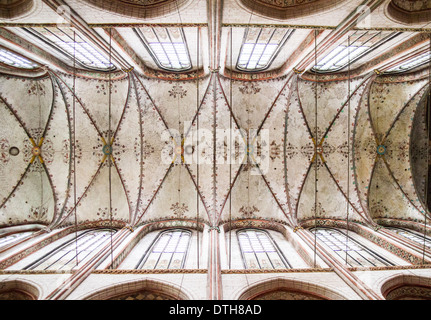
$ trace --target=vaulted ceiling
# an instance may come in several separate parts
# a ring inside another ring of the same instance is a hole
[[[0,65],[0,227],[37,224],[54,228],[76,224],[111,222],[120,227],[170,220],[198,221],[215,227],[232,220],[259,220],[290,225],[310,225],[318,220],[351,221],[370,226],[382,225],[419,226],[431,217],[426,208],[428,163],[427,108],[429,91],[430,65],[426,64],[405,73],[384,72],[430,49],[430,22],[422,18],[430,11],[429,1],[421,1],[421,7],[411,1],[310,0],[306,1],[229,0],[221,1],[162,1],[34,0],[29,6],[28,1],[0,1],[1,12],[0,46],[40,65],[30,70]],[[57,26],[72,26],[109,57],[116,69],[110,72],[84,69],[24,29]],[[134,29],[160,27],[183,28],[192,67],[185,72],[171,72],[160,67],[143,45]],[[259,72],[243,72],[236,67],[246,28],[294,29],[268,68]],[[319,60],[341,44],[345,46],[357,30],[379,31],[392,36],[384,44],[335,72],[317,73],[311,70]]]

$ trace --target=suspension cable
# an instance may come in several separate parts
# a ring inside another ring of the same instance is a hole
[[[349,230],[349,218],[350,200],[349,202],[350,196],[350,174],[349,170],[350,166],[350,120],[351,104],[350,106],[351,100],[351,70],[350,65],[351,61],[350,50],[350,34],[348,37],[348,96],[348,101],[347,105],[348,109],[347,116],[348,117],[347,122],[347,138],[348,136],[347,145],[348,150],[347,155],[347,194],[346,217],[346,245],[345,249],[346,259],[345,263],[348,265],[348,252]]]
[[[317,130],[318,126],[317,119],[317,110],[318,106],[317,105],[318,101],[317,94],[317,73],[315,73],[314,91],[315,95],[315,119],[314,123],[315,127],[314,138],[315,139],[314,144],[314,171],[315,175],[314,186],[314,220],[315,228],[317,227],[317,202],[318,204],[317,197],[317,167],[318,165],[317,146],[318,139],[317,134],[318,134]],[[317,28],[314,32],[314,55],[315,65],[317,65]],[[316,253],[317,241],[317,233],[315,229],[314,235],[314,267],[316,267],[316,259],[317,251]]]
[[[73,98],[72,102],[73,108],[72,113],[73,111],[73,169],[74,167],[73,174],[74,200],[74,209],[75,231],[75,247],[76,255],[75,253],[76,261],[76,267],[79,263],[78,254],[78,246],[77,242],[78,236],[77,214],[76,183],[76,141],[77,143],[76,136],[76,33],[75,29],[73,33],[74,37],[74,42],[73,51],[74,49],[73,58]]]
[[[424,190],[425,194],[424,209],[424,214],[425,222],[424,220],[423,255],[422,263],[425,264],[426,237],[427,219],[427,215],[429,211],[428,204],[429,171],[430,159],[429,149],[430,145],[430,128],[431,122],[430,124],[431,102],[431,58],[429,62],[428,89],[428,95],[425,107],[425,112],[427,124],[426,126],[427,128],[427,173],[425,179],[425,186]],[[431,53],[431,32],[429,35],[429,43],[430,55]]]

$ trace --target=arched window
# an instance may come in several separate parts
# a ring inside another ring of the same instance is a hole
[[[65,242],[55,248],[36,261],[25,267],[24,270],[72,270],[78,268],[88,261],[94,254],[110,241],[112,233],[115,233],[115,230],[105,229],[96,230],[86,231],[82,233],[75,238]]]
[[[182,28],[172,28],[157,27],[153,28],[135,28],[134,30],[158,66],[163,69],[170,71],[185,71],[191,69],[192,66],[183,30]]]
[[[412,230],[401,228],[394,228],[390,227],[386,229],[389,229],[400,235],[418,243],[423,246],[424,245],[429,248],[431,249],[431,239],[427,237],[424,237],[424,235]]]
[[[242,71],[261,71],[268,68],[278,53],[293,31],[292,29],[276,28],[247,28],[245,31],[244,37],[236,67]]]
[[[397,66],[394,67],[387,70],[386,73],[397,73],[409,71],[424,65],[431,62],[431,53],[429,52],[425,52],[414,57]]]
[[[39,66],[35,63],[25,58],[6,49],[0,47],[0,62],[13,67],[27,69],[33,69],[38,67]]]
[[[316,234],[318,240],[322,242],[338,255],[345,262],[347,258],[347,264],[351,267],[359,267],[384,266],[395,265],[369,248],[367,248],[357,241],[343,232],[338,230],[326,228],[316,228],[311,230],[312,232]]]
[[[239,243],[244,264],[246,269],[276,269],[291,268],[291,266],[279,250],[275,243],[273,242],[268,233],[262,230],[254,229],[245,229],[237,232],[237,235]]]
[[[134,269],[179,269],[184,267],[191,236],[191,232],[183,229],[175,229],[161,232],[153,243],[149,250],[144,255]]]
[[[357,30],[350,37],[350,42],[344,45],[339,45],[328,54],[315,65],[312,70],[318,72],[331,72],[338,71],[346,67],[356,61],[398,35],[398,33],[375,31],[361,31]]]
[[[13,234],[3,237],[0,238],[0,249],[5,247],[18,241],[30,235],[34,232],[29,231],[31,232],[22,232]]]
[[[85,68],[94,69],[103,71],[112,70],[115,68],[114,66],[105,55],[100,52],[85,36],[72,28],[68,27],[49,27],[37,28],[33,27],[24,29],[29,32],[64,56],[73,61],[76,57],[76,62]]]

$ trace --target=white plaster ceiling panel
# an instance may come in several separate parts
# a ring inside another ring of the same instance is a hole
[[[379,159],[375,165],[370,187],[369,196],[369,206],[370,214],[373,219],[384,218],[399,219],[420,222],[424,221],[423,216],[402,193],[387,168],[383,160]]]
[[[297,221],[318,218],[325,216],[325,212],[321,204],[316,194],[316,179],[320,178],[322,182],[324,177],[317,172],[317,175],[315,170],[319,170],[320,165],[316,168],[314,163],[311,163],[308,169],[305,179],[301,188],[299,196],[295,213],[295,217]],[[317,161],[321,164],[321,161],[318,157]]]
[[[128,76],[128,94],[122,117],[117,129],[113,134],[112,155],[113,165],[112,169],[121,181],[120,182],[123,186],[123,191],[127,197],[129,220],[131,215],[135,214],[139,207],[138,203],[140,198],[142,184],[139,183],[142,181],[141,162],[141,124],[142,120],[140,116],[140,110],[136,95],[136,83]]]
[[[88,133],[88,137],[77,141],[85,141],[84,146],[80,146],[82,153],[82,162],[91,162],[91,169],[82,166],[82,176],[78,175],[80,167],[77,167],[77,187],[81,184],[82,188],[77,192],[78,196],[85,193],[84,199],[80,200],[77,216],[88,221],[110,219],[112,214],[112,218],[119,221],[130,222],[139,209],[138,204],[147,203],[152,196],[166,171],[166,167],[160,166],[161,149],[163,146],[161,142],[161,136],[165,127],[140,81],[136,78],[132,91],[128,79],[113,82],[111,105],[112,115],[111,130],[111,138],[115,138],[112,147],[112,155],[115,160],[111,169],[111,175],[107,165],[110,157],[103,153],[104,143],[109,141],[109,133],[107,129],[109,116],[107,105],[103,104],[107,90],[106,83],[95,80],[92,87],[105,89],[102,96],[102,91],[95,95],[90,96],[91,90],[79,90],[80,106],[83,111],[88,109],[87,113],[79,113],[88,126],[93,126],[97,132]],[[138,92],[139,100],[138,105],[135,95],[130,94],[133,90]],[[152,180],[142,178],[142,185],[140,174],[144,176],[152,176]],[[86,133],[77,129],[77,137]],[[123,93],[116,96],[115,88]],[[112,212],[107,212],[112,202]],[[143,150],[141,155],[141,135]],[[83,81],[82,85],[87,84],[88,80]],[[149,159],[140,159],[144,156]],[[85,99],[80,98],[85,95]],[[84,123],[77,119],[79,123]],[[92,119],[92,124],[88,123]],[[107,188],[111,184],[111,189]]]
[[[415,112],[410,139],[410,152],[411,174],[414,180],[416,192],[424,204],[426,200],[426,190],[425,186],[427,181],[428,153],[428,145],[429,141],[426,126],[427,128],[426,103],[426,99],[423,99]]]
[[[85,79],[80,79],[76,81],[76,87],[75,91],[79,93],[79,98],[83,106],[87,109],[92,120],[99,129],[108,142],[109,131],[109,127],[111,131],[111,136],[118,126],[122,115],[127,98],[128,88],[129,83],[126,78],[118,80],[111,80],[111,92],[109,89],[109,80]],[[111,107],[109,112],[109,103]],[[109,118],[111,119],[109,124]]]
[[[280,78],[262,81],[233,81],[232,83],[227,79],[221,78],[221,83],[226,96],[226,99],[231,107],[233,113],[239,124],[240,128],[247,130],[254,129],[254,130],[258,129],[272,105],[275,101],[280,91],[284,86],[287,80],[285,76]],[[231,94],[231,85],[232,87],[232,97]]]
[[[20,184],[6,203],[1,209],[0,224],[4,224],[13,225],[27,223],[35,223],[48,224],[52,221],[54,212],[54,200],[51,185],[45,171],[40,164],[37,164],[36,160],[30,167]]]
[[[407,103],[423,85],[423,83],[419,81],[410,81],[412,82],[390,83],[384,83],[374,82],[371,87],[370,96],[370,118],[376,136],[380,141],[386,135],[397,116]]]
[[[324,84],[308,81],[298,80],[297,87],[298,96],[301,110],[304,115],[304,123],[313,138],[320,142],[323,137],[322,136],[333,119],[337,112],[336,108],[341,106],[342,100],[347,94],[347,85],[336,86],[338,90],[335,90],[334,85],[330,83],[328,84]],[[325,93],[329,93],[328,89],[333,89],[333,96]],[[316,135],[316,112],[317,114],[317,138]],[[316,94],[316,89],[317,91],[317,97]]]
[[[367,213],[367,217],[369,217],[368,208],[368,197],[370,180],[372,175],[374,165],[377,155],[377,146],[369,118],[368,105],[369,89],[373,80],[371,78],[366,85],[360,102],[355,113],[354,127],[354,131],[352,136],[354,149],[352,155],[354,171],[355,176],[354,177],[357,193],[360,200],[362,209]]]
[[[244,165],[237,178],[232,188],[231,195],[232,199],[225,206],[220,219],[225,222],[238,219],[261,219],[269,221],[274,221],[283,223],[287,223],[288,219],[276,202],[263,178],[260,173],[253,164]]]
[[[298,83],[298,88],[300,103],[306,119],[306,123],[313,137],[316,135],[315,128],[316,124],[315,117],[317,112],[317,141],[320,142],[324,138],[324,134],[332,123],[342,107],[344,106],[348,96],[348,85],[347,81],[320,82],[316,84],[315,82],[299,80]],[[361,83],[361,78],[357,79],[352,79],[351,86],[352,89]],[[317,89],[317,97],[315,93]]]
[[[418,105],[426,91],[427,87],[426,83],[422,81],[423,86],[421,90],[413,96],[411,100],[406,104],[399,116],[395,121],[386,139],[382,144],[386,147],[386,151],[382,160],[385,160],[387,168],[391,173],[401,192],[408,198],[412,205],[416,207],[419,211],[424,212],[424,208],[423,208],[416,192],[414,182],[412,176],[409,153],[410,149],[410,134],[414,117],[414,114],[417,109]]]
[[[191,159],[187,154],[185,159],[191,174],[198,188],[203,204],[208,215],[208,219],[213,221],[216,215],[215,198],[215,188],[214,181],[215,177],[214,158],[214,135],[215,109],[215,102],[214,89],[216,85],[215,74],[209,80],[205,95],[199,108],[199,114],[198,118],[194,120],[193,127],[196,131],[190,131],[187,136],[187,144],[192,144],[195,148],[196,156]],[[176,162],[181,161],[177,157]]]
[[[317,163],[317,171],[315,163],[311,165],[308,175],[303,187],[299,200],[297,214],[297,221],[301,221],[318,218],[316,219],[328,218],[345,220],[348,216],[351,221],[363,222],[364,221],[360,215],[354,210],[353,206],[349,204],[344,194],[338,190],[337,186],[327,169],[322,162],[322,161],[318,156]]]
[[[347,202],[351,213],[351,217],[362,221],[363,211],[355,190],[355,182],[353,178],[352,157],[348,163],[349,156],[352,152],[352,144],[348,137],[353,135],[351,124],[354,118],[354,111],[360,100],[364,79],[360,78],[351,81],[350,86],[352,97],[350,101],[350,119],[348,119],[348,81],[339,81],[324,83],[315,83],[303,81],[299,81],[298,87],[299,97],[299,106],[305,117],[304,124],[313,138],[317,134],[317,138],[303,147],[308,148],[313,157],[311,161],[315,162],[315,157],[319,157],[318,172],[319,185],[323,187],[318,189],[318,193],[323,202],[319,201],[312,209],[309,204],[302,204],[303,209],[298,207],[297,216],[299,220],[304,214],[306,218],[313,218],[309,214],[319,214],[323,216],[326,211],[331,218],[337,217],[342,218],[347,215]],[[310,182],[306,181],[302,193],[307,193],[306,197],[310,196],[306,190],[310,188]],[[326,204],[324,202],[329,194],[334,194],[334,201]],[[348,188],[346,176],[351,176]],[[309,174],[315,175],[311,167]],[[312,179],[308,175],[307,180]]]
[[[369,214],[373,219],[380,218],[388,218],[418,221],[422,219],[422,208],[416,192],[412,177],[409,152],[410,146],[410,134],[415,111],[425,91],[425,81],[420,81],[388,84],[374,81],[371,86],[368,98],[363,100],[357,115],[355,125],[355,171],[359,194],[363,205],[366,201]]]
[[[292,78],[285,79],[285,84],[267,114],[267,118],[263,122],[260,130],[257,134],[255,145],[255,149],[261,153],[257,152],[257,159],[251,158],[258,163],[263,177],[267,182],[272,195],[277,199],[278,206],[286,215],[291,213],[291,208],[286,191],[286,169],[285,165],[284,150],[286,135],[286,131],[287,113],[288,107],[292,92]]]
[[[166,81],[151,79],[142,79],[143,83],[147,89],[149,95],[153,100],[155,106],[159,111],[168,128],[171,130],[175,130],[180,134],[186,134],[207,91],[209,78],[208,76],[199,80],[198,84],[196,80],[186,81]]]
[[[55,211],[56,217],[61,214],[70,194],[69,183],[71,176],[71,139],[70,116],[69,111],[66,107],[65,100],[58,84],[53,79],[54,87],[54,98],[52,110],[49,123],[45,134],[45,138],[42,144],[42,158],[46,166],[46,169],[49,176],[55,197]]]
[[[127,223],[130,220],[128,204],[125,192],[119,175],[114,165],[110,167],[108,166],[108,158],[101,167],[99,172],[94,178],[94,180],[87,191],[76,210],[76,215],[78,223],[96,221],[108,221],[112,219],[116,221],[122,221]]]
[[[11,202],[22,187],[23,180],[27,178],[30,163],[23,151],[27,145],[28,138],[23,129],[18,124],[14,116],[8,110],[3,102],[2,103],[0,114],[1,124],[0,128],[1,152],[0,172],[1,180],[1,188],[0,225],[18,224],[23,222],[23,211],[28,209],[24,205],[20,208],[16,208]],[[8,151],[12,146],[17,147],[21,152],[16,156],[11,156]]]
[[[190,174],[185,165],[177,164],[173,164],[170,169],[155,197],[148,209],[143,215],[141,220],[138,222],[149,223],[155,221],[160,221],[166,219],[183,219],[196,220],[198,212],[199,214],[199,221],[203,221],[208,223],[208,216],[205,207],[197,193],[195,186]],[[197,202],[199,202],[199,212],[197,208]]]
[[[232,212],[229,201],[240,201],[235,206],[235,218],[243,218],[250,216],[258,216],[263,219],[285,221],[285,216],[273,195],[273,191],[265,184],[272,183],[262,176],[258,183],[263,188],[262,183],[266,185],[266,189],[259,194],[260,199],[264,193],[269,198],[266,200],[268,207],[270,202],[275,205],[274,212],[268,212],[264,209],[258,209],[260,213],[254,212],[262,204],[250,205],[233,194],[231,200],[226,197],[230,180],[234,190],[245,190],[249,187],[244,185],[240,186],[244,172],[252,171],[254,175],[265,175],[269,171],[273,171],[276,164],[280,175],[276,177],[284,181],[282,172],[284,169],[282,152],[283,138],[284,112],[287,106],[286,97],[288,93],[286,76],[281,78],[262,82],[230,81],[224,78],[220,78],[222,97],[218,89],[218,101],[222,101],[224,108],[218,106],[217,119],[217,128],[229,130],[228,106],[232,111],[232,126],[235,130],[234,136],[243,138],[236,141],[234,163],[232,167],[220,165],[217,166],[217,188],[218,194],[226,203],[219,203],[218,210],[222,210],[222,220],[226,220]],[[285,205],[286,201],[283,195],[284,189],[284,183],[276,180],[274,186],[279,194],[278,200]],[[246,151],[247,142],[249,146],[249,164],[247,164]],[[250,164],[259,164],[260,171],[255,167],[251,170]],[[267,116],[268,116],[265,130],[261,130]],[[242,168],[238,168],[239,163],[245,164]],[[271,116],[271,111],[277,112]],[[272,163],[277,158],[277,164]],[[269,180],[275,179],[272,175]],[[242,132],[237,131],[238,126]],[[270,141],[275,142],[272,146]],[[280,109],[282,114],[280,119]]]
[[[290,99],[288,99],[287,119],[286,126],[286,147],[284,159],[286,168],[286,190],[292,213],[297,211],[297,206],[302,186],[306,178],[309,167],[310,167],[314,152],[314,146],[309,132],[305,123],[304,115],[301,109],[298,95],[297,86],[298,78],[294,77],[290,85],[291,93]]]
[[[2,205],[18,183],[21,177],[24,173],[29,164],[26,155],[23,151],[25,148],[29,139],[24,130],[20,125],[17,119],[4,102],[0,100],[0,117],[1,121],[0,130],[0,180],[2,188],[0,188],[0,204]],[[19,152],[16,156],[12,156],[8,151],[13,147],[18,148]]]
[[[18,224],[28,222],[49,223],[54,211],[54,201],[51,186],[44,165],[39,159],[45,158],[48,162],[52,161],[53,155],[52,142],[42,143],[44,134],[52,104],[53,95],[51,82],[48,77],[36,80],[12,77],[2,77],[0,90],[3,107],[2,111],[3,115],[1,125],[3,129],[1,138],[4,151],[3,170],[8,168],[7,164],[10,160],[9,148],[13,146],[18,147],[19,153],[11,162],[14,168],[4,174],[10,181],[2,185],[1,223]],[[41,152],[37,157],[33,152],[33,147],[40,147]]]
[[[48,76],[42,79],[31,79],[12,77],[8,77],[2,76],[0,83],[0,91],[9,105],[13,106],[26,129],[33,138],[39,138],[44,129],[48,119],[52,104],[53,98],[52,82]]]
[[[164,149],[168,148],[170,152],[172,143],[166,127],[145,88],[141,80],[133,75],[131,79],[131,88],[129,102],[122,123],[119,128],[117,138],[116,136],[118,146],[124,149],[121,154],[116,159],[116,164],[123,178],[128,197],[132,217],[132,221],[136,221],[137,218],[144,214],[158,188],[161,184],[171,163],[169,160],[164,158]]]
[[[215,113],[216,131],[215,140],[216,138],[215,149],[216,154],[215,163],[215,175],[214,179],[215,187],[215,195],[216,213],[218,217],[221,213],[237,172],[240,168],[241,164],[245,163],[247,140],[247,133],[240,127],[235,114],[231,112],[230,106],[228,102],[226,94],[218,76],[216,82],[216,109]],[[229,143],[229,136],[232,129],[232,136],[235,140]],[[229,155],[229,148],[231,148],[232,156]],[[249,140],[248,144],[252,144]],[[257,146],[252,147],[257,149]]]
[[[350,91],[350,100],[345,97],[344,102],[342,99],[342,105],[337,108],[337,114],[325,132],[324,141],[322,145],[323,149],[323,155],[324,160],[332,179],[336,184],[338,189],[348,198],[351,206],[360,214],[364,216],[363,210],[356,188],[356,183],[354,179],[353,144],[353,134],[354,126],[352,125],[362,97],[366,90],[370,77],[366,77],[353,82]]]
[[[75,136],[72,142],[72,150],[75,154],[75,160],[76,168],[72,168],[73,172],[73,176],[70,183],[71,193],[63,218],[70,222],[74,222],[74,210],[75,206],[82,207],[81,202],[87,195],[88,189],[95,183],[95,179],[100,173],[102,162],[104,155],[103,150],[104,144],[102,140],[103,135],[101,129],[94,123],[87,108],[81,102],[81,94],[77,90],[73,91],[73,80],[71,76],[63,75],[57,75],[58,81],[62,89],[71,117],[72,128],[72,133],[75,132]],[[83,81],[77,77],[76,82]]]

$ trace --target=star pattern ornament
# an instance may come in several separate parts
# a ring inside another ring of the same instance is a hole
[[[177,202],[173,204],[172,204],[170,208],[173,211],[174,215],[178,217],[178,218],[183,217],[185,213],[189,211],[189,210],[188,206],[184,203],[181,203]]]

